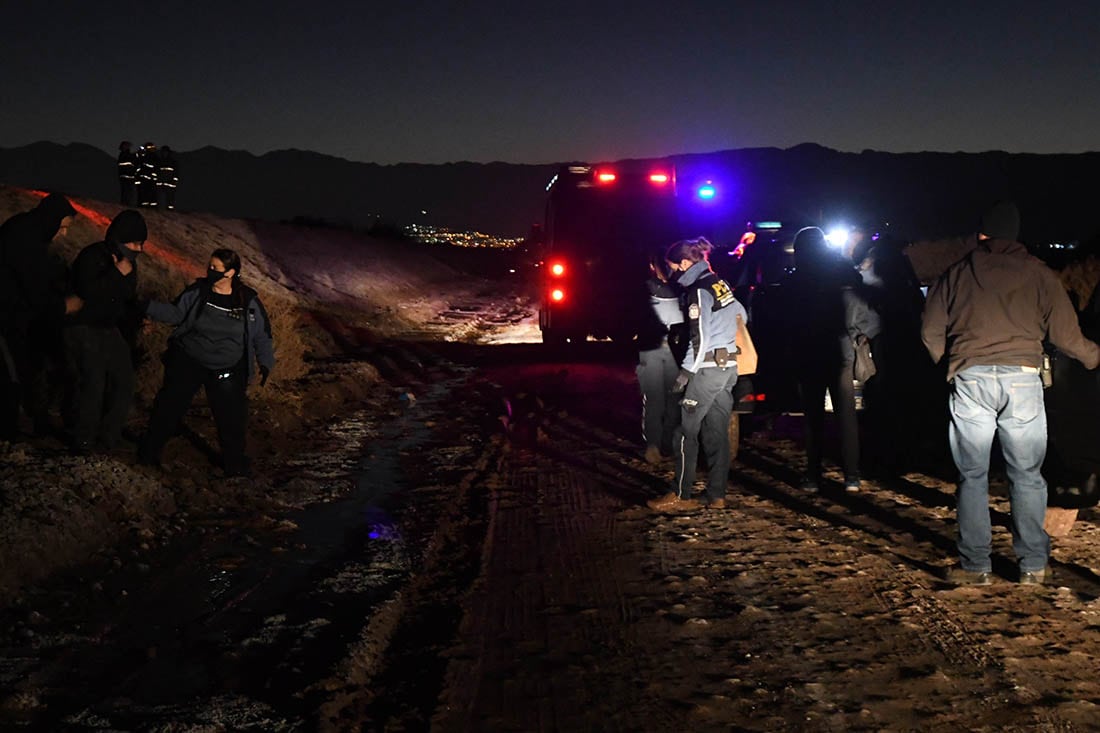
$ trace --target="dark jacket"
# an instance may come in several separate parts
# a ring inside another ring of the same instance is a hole
[[[678,295],[672,286],[656,277],[651,277],[646,280],[644,289],[645,299],[640,306],[644,315],[638,329],[637,342],[639,351],[647,351],[660,348],[670,337],[670,327],[683,323],[683,316]]]
[[[785,280],[780,291],[788,352],[786,356],[799,372],[830,373],[837,369],[850,367],[855,357],[853,342],[856,336],[863,335],[872,338],[878,335],[880,326],[878,317],[868,304],[860,277],[853,267],[838,258],[831,258],[816,267],[801,266]]]
[[[245,359],[249,381],[253,373],[252,363],[256,363],[271,371],[274,367],[275,361],[270,321],[256,291],[238,281],[235,286],[246,308],[245,327]],[[150,319],[176,326],[170,338],[179,338],[194,328],[211,287],[201,278],[184,290],[172,303],[150,302],[146,314]]]
[[[0,228],[0,325],[24,326],[37,318],[60,318],[64,313],[64,292],[56,286],[56,264],[48,250],[49,244],[58,231],[62,220],[77,213],[63,196],[52,194],[43,199],[35,209],[12,216]]]
[[[104,240],[86,247],[78,254],[72,265],[72,286],[75,293],[84,300],[84,307],[67,318],[68,324],[107,328],[120,326],[130,315],[136,304],[137,264],[129,275],[123,276],[117,269],[114,258],[120,246]]]
[[[1023,245],[1014,241],[996,239],[982,241],[975,250],[946,271],[929,290],[922,320],[922,341],[936,363],[947,353],[948,359],[948,379],[970,366],[993,365],[1038,367],[1042,364],[1043,339],[1048,337],[1053,345],[1089,368],[1096,368],[1100,362],[1100,346],[1082,336],[1075,311],[1064,288],[1053,272],[1039,260],[1029,255]]]

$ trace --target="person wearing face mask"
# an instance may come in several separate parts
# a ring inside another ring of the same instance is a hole
[[[164,359],[164,382],[155,400],[147,432],[139,450],[139,462],[159,467],[164,446],[175,432],[200,386],[204,389],[216,425],[225,475],[229,477],[247,477],[251,474],[245,447],[247,420],[247,385],[252,375],[252,363],[258,364],[261,386],[265,385],[274,366],[274,356],[270,322],[256,292],[240,280],[241,259],[233,250],[219,249],[212,252],[206,276],[189,286],[172,303],[150,302],[146,312],[147,319],[175,325]]]
[[[137,257],[142,252],[147,235],[147,227],[143,216],[135,210],[124,210],[115,216],[108,228],[104,240],[85,247],[77,256],[72,265],[72,282],[74,291],[83,301],[83,308],[67,317],[63,336],[73,381],[73,403],[70,408],[73,451],[79,454],[87,454],[97,450],[110,451],[117,447],[131,406],[135,383],[131,350],[119,327],[136,307]]]

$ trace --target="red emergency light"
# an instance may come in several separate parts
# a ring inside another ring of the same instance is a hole
[[[649,175],[649,181],[656,185],[662,185],[666,184],[670,181],[670,177],[667,173],[659,172],[654,172]]]
[[[563,263],[559,262],[556,262],[551,265],[551,272],[554,276],[561,277],[565,272],[565,267]]]
[[[609,171],[599,171],[596,175],[596,181],[601,184],[609,184],[615,182],[617,178],[616,173]]]
[[[565,294],[563,290],[559,288],[551,290],[550,296],[552,300],[556,302],[560,302],[564,300]]]

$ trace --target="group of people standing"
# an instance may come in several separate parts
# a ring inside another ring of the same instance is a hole
[[[1055,274],[1017,242],[1020,214],[1012,202],[999,202],[983,214],[972,248],[934,282],[924,299],[899,247],[866,247],[855,259],[830,247],[819,227],[801,229],[794,240],[795,269],[779,287],[780,359],[793,367],[804,415],[806,465],[799,488],[816,493],[821,485],[826,393],[832,398],[846,491],[862,490],[859,430],[854,391],[857,345],[866,340],[879,365],[868,415],[875,429],[871,447],[877,464],[895,467],[904,447],[936,432],[936,421],[922,422],[914,405],[930,396],[945,396],[950,452],[958,472],[958,563],[946,573],[949,583],[987,585],[991,583],[990,457],[995,436],[1001,445],[1009,478],[1013,542],[1021,584],[1041,584],[1050,581],[1050,540],[1044,528],[1048,486],[1041,473],[1048,443],[1041,374],[1045,340],[1091,370],[1100,365],[1100,347],[1082,334],[1075,309]],[[709,508],[724,508],[729,472],[727,428],[737,376],[736,317],[748,318],[743,307],[708,265],[706,240],[690,240],[672,245],[662,262],[653,260],[648,285],[650,317],[640,339],[638,378],[642,390],[647,462],[656,463],[670,453],[676,468],[669,493],[647,503],[657,511],[692,510],[701,505],[691,494],[700,440],[709,470],[705,498]],[[938,372],[947,378],[946,392],[925,392],[927,376]]]
[[[120,188],[120,203],[124,206],[159,207],[171,210],[175,208],[176,191],[179,181],[179,168],[175,155],[169,146],[157,147],[153,142],[147,142],[134,151],[131,141],[122,141],[119,146],[117,172]]]
[[[240,281],[241,259],[232,249],[216,249],[210,257],[206,275],[187,288],[172,302],[146,301],[138,298],[138,267],[148,234],[145,218],[135,209],[123,210],[112,219],[103,240],[83,247],[69,268],[49,251],[50,242],[66,234],[77,212],[65,196],[49,194],[33,210],[14,215],[0,227],[0,440],[12,442],[20,438],[20,409],[30,420],[33,433],[43,437],[54,433],[49,412],[57,392],[61,392],[61,416],[72,451],[80,455],[114,451],[121,442],[135,392],[135,338],[143,323],[153,321],[174,325],[164,357],[165,377],[154,403],[147,430],[138,447],[138,462],[159,466],[164,445],[174,436],[199,386],[204,387],[217,428],[226,476],[249,476],[250,468],[244,447],[247,427],[247,386],[256,363],[264,386],[275,363],[269,318],[255,291]]]

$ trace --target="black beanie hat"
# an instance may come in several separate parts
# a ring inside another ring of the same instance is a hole
[[[1016,205],[1010,201],[999,201],[984,213],[981,218],[979,232],[992,239],[1016,240],[1019,234],[1020,218]]]
[[[36,208],[42,215],[54,222],[59,222],[64,218],[68,216],[76,216],[77,212],[65,196],[55,193],[51,193],[44,197],[38,204]]]
[[[147,228],[146,223],[141,213],[135,210],[124,210],[114,217],[106,232],[105,240],[118,244],[137,242],[144,242],[147,238]]]

